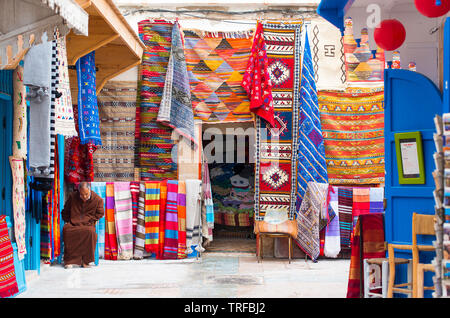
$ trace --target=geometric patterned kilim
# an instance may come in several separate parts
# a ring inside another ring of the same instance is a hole
[[[185,44],[185,56],[191,89],[192,105],[194,112],[194,118],[207,123],[252,121],[253,117],[250,111],[250,104],[247,94],[241,85],[251,51],[252,43],[252,32],[227,34],[221,32],[214,34],[209,33],[203,34],[199,31],[184,30]]]
[[[383,184],[385,179],[384,142],[384,92],[360,93],[344,93],[320,91],[318,94],[319,106],[321,114],[322,133],[325,141],[325,153],[327,164],[329,183],[333,185],[374,184]]]
[[[276,126],[272,128],[263,120],[256,116],[256,152],[255,175],[255,220],[263,220],[267,211],[285,212],[292,221],[295,217],[297,178],[297,159],[300,105],[301,45],[301,35],[302,23],[283,24],[279,23],[264,23],[263,27],[271,81]]]

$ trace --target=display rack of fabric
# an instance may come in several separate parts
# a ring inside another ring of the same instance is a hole
[[[151,182],[145,182],[145,250],[146,252],[158,254],[159,252],[158,237],[159,239],[159,228],[160,206],[160,182],[156,181]]]
[[[114,182],[114,196],[115,206],[114,210],[115,214],[114,216],[115,222],[118,247],[118,259],[123,259],[125,260],[133,258],[133,236],[132,213],[132,199],[131,195],[130,182]]]
[[[115,223],[115,216],[114,187],[114,183],[108,182],[107,181],[106,186],[105,221],[106,221],[105,232],[105,254],[104,256],[106,260],[117,260],[118,254],[118,249],[116,232]]]
[[[172,180],[167,180],[167,199],[165,215],[165,222],[164,245],[164,250],[163,257],[167,259],[176,259],[178,252],[178,214],[177,210],[178,196],[178,181]]]

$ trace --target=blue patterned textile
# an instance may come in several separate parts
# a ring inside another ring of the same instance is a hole
[[[95,50],[94,51],[82,57],[76,62],[76,66],[78,87],[78,113],[79,135],[81,144],[86,144],[90,143],[96,145],[101,145],[100,129],[98,109],[97,101],[96,86]]]
[[[322,133],[316,86],[314,78],[314,72],[310,47],[306,31],[305,47],[303,56],[302,75],[300,98],[301,108],[299,129],[298,148],[297,198],[296,203],[297,212],[299,210],[309,182],[328,183],[327,168],[325,157],[325,151]]]

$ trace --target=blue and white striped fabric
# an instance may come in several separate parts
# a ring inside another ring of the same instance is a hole
[[[97,241],[99,256],[99,258],[104,258],[105,242],[105,216],[104,216],[97,222],[96,226],[97,234]],[[103,199],[104,207],[105,211],[106,209],[106,182],[91,182],[91,191],[95,192],[98,195]]]
[[[298,160],[297,166],[298,170],[297,177],[297,194],[296,207],[298,212],[309,182],[328,183],[327,168],[325,157],[325,151],[322,133],[319,109],[316,87],[314,77],[314,72],[311,51],[308,39],[308,35],[306,31],[305,45],[302,68],[302,75],[300,100],[301,109],[299,130],[298,143]]]

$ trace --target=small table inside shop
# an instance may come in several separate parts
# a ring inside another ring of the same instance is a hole
[[[258,250],[257,248],[258,263],[260,263],[262,259],[263,248],[262,243],[262,237],[281,238],[287,238],[288,240],[288,251],[289,263],[291,263],[292,251],[292,246],[293,248],[292,242],[292,238],[290,234],[284,233],[261,232],[257,234],[258,240]]]

